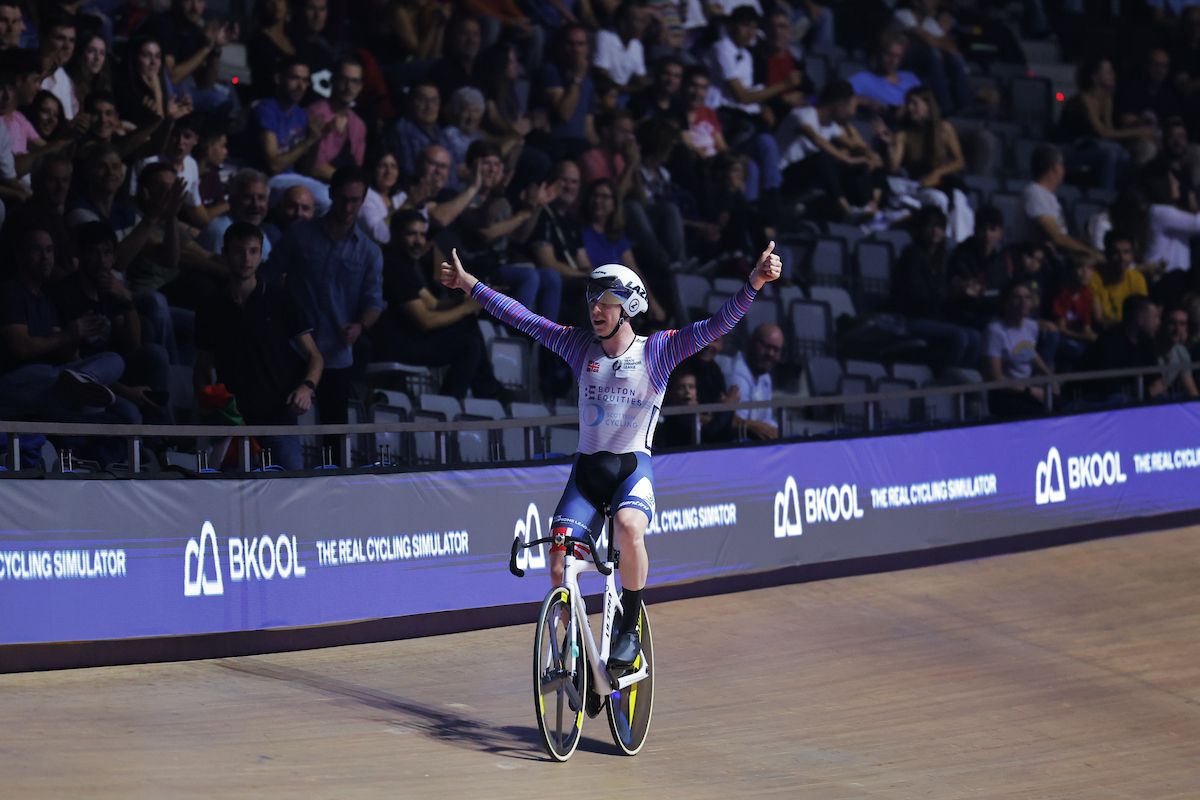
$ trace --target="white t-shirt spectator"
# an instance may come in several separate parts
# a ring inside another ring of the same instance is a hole
[[[367,194],[358,216],[359,225],[380,245],[390,244],[389,209],[382,196],[374,188],[368,188]],[[392,195],[391,200],[391,209],[396,209],[403,205],[407,197],[407,192],[401,191]]]
[[[990,358],[1000,358],[1003,377],[1020,379],[1032,377],[1034,361],[1037,355],[1038,324],[1034,319],[1024,318],[1017,328],[1009,328],[999,320],[991,322],[986,328],[986,356]]]
[[[48,77],[43,80],[42,88],[52,93],[62,102],[65,118],[70,121],[75,117],[78,110],[76,104],[72,82],[63,67],[59,67]]]
[[[754,82],[754,69],[752,56],[749,50],[738,46],[727,36],[723,36],[713,45],[709,55],[710,67],[714,77],[706,105],[713,107],[728,106],[738,108],[750,114],[759,114],[760,106],[756,103],[739,104],[726,89],[726,85],[729,81],[738,80],[742,86],[748,89],[761,89],[762,85]]]
[[[594,58],[594,65],[607,71],[616,83],[623,86],[627,84],[633,76],[646,76],[643,46],[640,40],[634,38],[626,46],[617,33],[607,30],[600,30],[596,36],[596,52]]]
[[[1036,182],[1030,182],[1022,192],[1022,213],[1016,223],[1015,237],[1017,241],[1029,241],[1041,244],[1046,238],[1044,232],[1036,220],[1041,217],[1048,216],[1054,218],[1064,233],[1068,231],[1061,204],[1055,194]]]
[[[722,364],[726,385],[731,388],[737,386],[740,391],[740,401],[772,400],[773,386],[771,376],[768,372],[755,377],[748,366],[742,353],[738,352],[733,362],[732,370],[726,371],[726,365]],[[777,425],[772,408],[758,408],[756,409],[744,409],[739,412],[740,416],[748,420],[765,422],[773,425]]]
[[[794,109],[786,116],[775,133],[776,140],[780,154],[781,169],[821,151],[803,131],[802,127],[810,128],[827,141],[843,136],[844,130],[840,124],[833,122],[826,125],[822,125],[815,107],[808,106]]]
[[[1190,213],[1165,204],[1155,204],[1150,207],[1148,223],[1145,260],[1149,262],[1162,262],[1166,271],[1187,270],[1191,268],[1190,251],[1192,239],[1200,236],[1200,213]]]

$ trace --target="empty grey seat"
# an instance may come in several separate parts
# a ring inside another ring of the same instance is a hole
[[[840,239],[827,237],[816,240],[809,259],[808,274],[814,284],[830,286],[847,286],[846,251],[846,243]]]
[[[933,380],[933,373],[931,367],[921,364],[894,363],[891,368],[891,373],[893,378],[910,381],[915,387],[922,388]]]
[[[831,317],[834,323],[843,316],[856,317],[857,315],[853,301],[848,292],[844,289],[839,287],[819,286],[813,286],[810,291],[812,300],[824,302],[829,306]]]
[[[841,365],[835,358],[824,356],[817,356],[807,360],[804,369],[805,378],[810,396],[832,396],[838,393],[843,372]]]
[[[844,369],[845,374],[867,377],[872,381],[877,381],[888,377],[886,368],[883,364],[869,361],[852,359],[846,359]]]
[[[913,423],[917,418],[915,398],[885,397],[878,400],[878,407],[881,424],[885,426],[894,425],[905,425]],[[885,395],[889,393],[912,390],[916,387],[909,381],[887,378],[876,380],[875,392]]]
[[[826,355],[829,351],[830,326],[829,309],[825,303],[805,300],[793,301],[789,311],[789,321],[794,360],[801,362],[814,356]]]
[[[700,314],[705,307],[705,301],[712,287],[708,279],[704,276],[679,273],[674,275],[677,312],[683,315],[686,320],[693,321],[700,318]]]
[[[421,410],[442,413],[446,420],[453,420],[463,413],[463,406],[457,398],[451,396],[429,393],[420,395],[417,399],[417,407]]]

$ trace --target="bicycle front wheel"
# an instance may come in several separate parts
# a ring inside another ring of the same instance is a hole
[[[641,680],[613,693],[608,699],[607,707],[610,728],[615,744],[626,755],[635,755],[642,749],[648,734],[653,707],[655,667],[651,629],[644,603],[639,610],[638,628],[641,647],[641,652],[632,666],[632,673],[640,670],[644,662],[648,668],[647,675]]]
[[[535,637],[533,671],[535,712],[539,729],[548,753],[557,761],[566,761],[575,750],[581,737],[588,678],[588,667],[579,625],[586,624],[586,619],[577,623],[573,636],[569,634],[568,623],[571,618],[570,599],[567,589],[555,588],[548,593],[542,605]]]

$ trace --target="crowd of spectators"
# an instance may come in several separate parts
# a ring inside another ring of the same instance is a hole
[[[920,343],[915,357],[939,369],[975,369],[991,379],[1078,369],[1163,364],[1150,395],[1197,395],[1190,360],[1200,356],[1200,286],[1191,267],[1200,230],[1200,7],[1190,3],[1123,2],[1121,17],[1106,11],[1094,40],[1080,40],[1077,4],[1026,0],[1019,30],[993,4],[959,0],[323,0],[0,0],[0,208],[7,259],[0,291],[0,405],[7,415],[63,421],[170,422],[188,403],[172,395],[171,369],[192,368],[202,416],[229,393],[243,421],[288,424],[315,407],[322,423],[341,423],[368,362],[392,360],[438,368],[443,394],[510,400],[512,390],[495,379],[473,301],[443,294],[432,269],[455,246],[472,271],[544,316],[567,324],[584,321],[580,284],[593,267],[617,261],[643,274],[651,296],[642,325],[657,329],[688,321],[674,289],[677,275],[738,276],[768,239],[824,234],[838,225],[870,233],[905,228],[912,240],[894,260],[886,306],[890,330]],[[1008,145],[986,131],[1007,109],[994,85],[972,80],[996,61],[1022,63],[1018,35],[1056,39],[1077,67],[1077,87],[1028,159],[1029,182],[1004,213],[966,185],[975,154]],[[742,353],[703,352],[677,373],[670,396],[681,403],[770,398],[780,361],[797,362],[783,318],[749,333]],[[664,440],[743,438],[778,437],[778,418],[757,410],[663,423]],[[1065,213],[1063,186],[1108,191],[1105,209],[1079,226]],[[993,414],[1034,414],[1044,405],[1040,387],[997,394]],[[571,384],[546,367],[537,391],[568,394]],[[299,454],[281,440],[272,450],[280,464],[299,465]],[[784,283],[807,284],[809,264],[789,264]]]

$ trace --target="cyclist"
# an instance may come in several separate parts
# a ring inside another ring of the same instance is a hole
[[[442,263],[438,277],[445,286],[464,290],[496,318],[525,333],[566,360],[579,383],[580,439],[574,467],[552,521],[553,532],[583,536],[600,523],[601,507],[606,504],[615,511],[616,544],[620,552],[623,613],[619,633],[614,637],[609,662],[614,667],[632,666],[641,650],[636,624],[649,567],[643,537],[654,515],[653,475],[649,449],[670,373],[678,364],[719,337],[728,334],[746,313],[760,288],[780,276],[782,263],[771,242],[761,255],[746,285],[728,300],[715,316],[676,330],[659,331],[648,336],[635,335],[628,320],[646,309],[648,297],[643,280],[630,268],[616,264],[603,265],[591,272],[585,288],[592,330],[563,326],[537,315],[510,298],[490,288],[466,271],[454,249],[451,261]],[[562,581],[563,552],[552,552],[552,580],[556,586]]]

